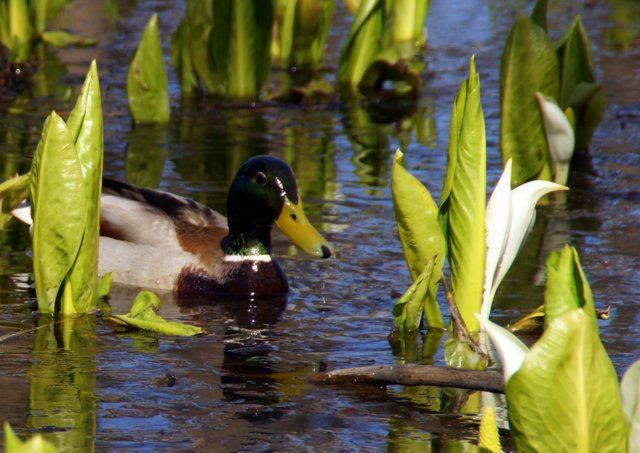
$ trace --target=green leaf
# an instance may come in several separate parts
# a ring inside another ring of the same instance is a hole
[[[83,190],[79,192],[67,193],[67,197],[74,199],[84,197],[86,204],[86,220],[82,240],[74,266],[70,276],[73,303],[77,312],[85,312],[95,309],[97,305],[97,277],[99,242],[100,205],[103,165],[103,120],[101,104],[101,93],[96,63],[94,59],[91,64],[76,103],[68,118],[67,122],[81,166],[84,183]]]
[[[167,122],[170,116],[167,74],[165,70],[157,18],[155,13],[147,23],[137,49],[130,63],[127,78],[126,88],[130,111],[135,122],[142,123],[154,123]]]
[[[572,95],[569,99],[569,107],[575,114],[575,127],[576,141],[575,148],[582,150],[587,149],[595,130],[602,119],[606,105],[605,95],[602,86],[584,82],[577,85]]]
[[[554,48],[544,29],[525,16],[519,15],[508,37],[502,56],[500,70],[500,92],[501,114],[500,143],[503,165],[509,158],[513,158],[512,184],[516,186],[533,179],[543,179],[550,180],[551,172],[547,146],[541,117],[535,97],[537,91],[557,99],[559,92],[559,72],[558,63]]]
[[[469,332],[478,331],[479,325],[474,313],[479,313],[481,307],[484,277],[485,249],[486,146],[484,120],[480,98],[480,83],[473,59],[471,57],[469,77],[461,86],[452,108],[449,140],[447,169],[444,181],[439,215],[446,220],[448,253],[451,273],[452,294]]]
[[[10,212],[29,196],[30,179],[31,177],[29,173],[16,176],[5,181],[0,184],[0,231],[12,217]]]
[[[621,388],[623,405],[623,409],[630,426],[628,452],[640,451],[640,361],[636,361],[625,373],[621,382]]]
[[[136,297],[129,313],[122,315],[115,315],[109,316],[109,319],[124,325],[140,329],[159,333],[169,335],[190,336],[200,334],[205,334],[204,330],[198,327],[177,322],[167,321],[157,314],[160,304],[160,300],[154,293],[147,291],[141,291]]]
[[[414,283],[430,264],[434,260],[433,269],[427,281],[428,290],[421,300],[424,304],[428,327],[443,328],[444,324],[436,298],[436,294],[438,282],[442,276],[442,269],[446,252],[445,239],[437,220],[438,209],[427,189],[412,175],[404,168],[402,151],[398,150],[395,154],[392,166],[391,186],[395,217],[398,228],[398,234],[407,264]]]
[[[226,80],[229,95],[241,98],[256,98],[269,73],[270,67],[270,47],[273,12],[273,3],[269,1],[257,0],[235,0],[231,5],[229,48],[228,47]],[[214,0],[214,18],[216,10],[215,6],[221,2]]]
[[[380,49],[380,38],[383,27],[383,8],[381,0],[362,0],[342,49],[338,69],[338,79],[341,84],[355,90],[372,60]]]
[[[31,43],[33,31],[28,8],[28,3],[24,0],[7,0],[8,26],[10,41],[7,45],[15,55],[15,61],[29,61],[32,57],[32,48]]]
[[[517,451],[534,451],[621,452],[626,451],[628,427],[623,413],[616,372],[600,340],[594,317],[582,309],[574,309],[554,318],[539,341],[532,347],[521,367],[506,383],[505,389],[509,410],[509,420],[513,442]]]
[[[449,334],[448,338],[444,343],[444,356],[446,365],[453,368],[459,368],[471,370],[482,370],[486,369],[486,358],[476,352],[469,343],[467,339],[461,338],[457,338],[453,335]]]
[[[542,28],[546,30],[547,28],[547,16],[548,0],[538,0],[535,5],[530,16],[530,20]]]
[[[70,45],[83,46],[94,46],[98,43],[97,39],[80,37],[64,31],[45,31],[40,34],[41,39],[46,43],[58,47],[66,47]]]
[[[113,276],[113,272],[107,272],[98,280],[97,291],[97,298],[104,298],[108,296],[110,292]]]
[[[596,315],[591,288],[581,267],[577,251],[573,247],[567,245],[560,251],[553,251],[547,259],[546,267],[545,314],[545,330],[557,318],[577,308],[581,308],[595,320]],[[595,326],[597,333],[597,322]]]
[[[222,75],[217,72],[215,65],[215,58],[212,48],[221,37],[225,36],[225,32],[221,32],[214,38],[212,31],[214,27],[214,18],[222,15],[222,11],[216,11],[216,16],[213,13],[214,2],[207,0],[192,0],[187,3],[187,25],[184,32],[188,42],[184,52],[189,54],[193,68],[207,93],[222,93]],[[217,26],[229,28],[228,22],[221,21]],[[183,62],[183,73],[188,69],[185,55]],[[189,84],[193,82],[189,79]]]
[[[7,453],[57,453],[59,450],[52,444],[43,439],[42,434],[37,434],[25,441],[21,441],[11,428],[8,422],[4,422],[4,451]]]
[[[560,103],[563,108],[569,107],[569,100],[579,83],[595,83],[594,69],[589,40],[579,15],[575,19],[571,27],[559,41],[556,47],[557,54],[560,65],[561,82],[560,87]]]
[[[427,265],[422,273],[416,278],[411,286],[398,300],[394,306],[393,311],[395,324],[400,336],[417,332],[419,330],[423,312],[427,312],[426,304],[434,303],[437,310],[437,318],[428,318],[431,313],[427,313],[427,321],[432,323],[430,327],[443,328],[442,318],[438,307],[434,300],[427,300],[434,270],[435,256]]]
[[[45,121],[41,139],[38,145],[31,167],[31,185],[30,190],[32,207],[33,229],[32,242],[34,274],[39,310],[43,313],[51,313],[55,311],[55,306],[61,286],[74,263],[83,237],[87,216],[87,201],[85,196],[75,197],[69,194],[85,194],[85,186],[81,164],[74,146],[74,139],[67,125],[54,111]]]
[[[196,93],[199,88],[198,76],[197,76],[192,59],[190,43],[190,27],[186,18],[181,21],[175,32],[172,34],[170,48],[170,60],[180,83],[181,89],[182,96],[191,96]]]
[[[481,453],[502,453],[502,451],[495,413],[493,406],[485,406],[482,412],[479,430],[478,441],[478,445]]]

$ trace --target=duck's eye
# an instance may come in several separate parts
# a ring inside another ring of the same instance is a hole
[[[264,173],[260,172],[258,172],[257,174],[256,172],[255,179],[256,183],[262,186],[266,185],[267,181],[267,177]]]

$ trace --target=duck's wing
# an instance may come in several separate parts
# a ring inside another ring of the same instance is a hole
[[[166,192],[141,188],[108,178],[103,178],[103,189],[101,203],[100,234],[117,240],[165,248],[177,248],[201,256],[206,256],[210,259],[222,254],[219,244],[221,239],[227,234],[227,222],[225,217],[204,205],[192,200]]]

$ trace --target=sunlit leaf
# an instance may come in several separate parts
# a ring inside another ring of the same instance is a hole
[[[552,252],[549,256],[546,263],[545,316],[545,329],[558,317],[576,308],[582,308],[589,315],[596,319],[596,313],[591,289],[580,263],[577,251],[569,245],[565,245],[562,250]],[[595,328],[597,333],[597,322]]]
[[[584,82],[578,84],[569,100],[569,108],[575,112],[576,149],[582,150],[587,149],[595,130],[601,121],[603,117],[606,105],[606,100],[604,91],[602,86]]]
[[[630,452],[640,451],[640,361],[636,361],[625,373],[621,382],[621,387],[623,407],[624,412],[630,427],[628,450]]]
[[[213,2],[209,0],[192,0],[187,3],[186,16],[188,20],[188,31],[187,35],[189,42],[188,46],[192,64],[207,93],[223,93],[222,76],[219,72],[225,67],[221,64],[217,68],[211,45],[228,46],[228,40],[224,41],[220,38],[224,38],[229,34],[228,29],[230,25],[228,21],[219,21],[218,26],[224,28],[213,38],[212,33],[214,26]],[[215,15],[222,16],[222,12],[218,11]]]
[[[444,343],[444,357],[446,365],[450,367],[472,370],[484,370],[486,367],[486,358],[480,354],[470,345],[469,340],[462,338],[457,338],[453,335],[450,335]]]
[[[532,312],[525,315],[518,319],[513,323],[509,325],[509,330],[512,332],[525,332],[542,331],[544,323],[544,305],[541,305]]]
[[[383,29],[383,8],[381,0],[362,0],[350,29],[349,33],[343,44],[338,69],[338,79],[341,84],[355,90],[373,58],[380,51],[380,44],[379,40]]]
[[[447,225],[448,254],[451,271],[452,294],[467,328],[472,332],[477,331],[479,326],[475,315],[481,309],[484,276],[485,250],[485,214],[486,144],[484,120],[480,98],[480,80],[475,68],[474,58],[470,59],[469,78],[462,83],[453,105],[449,138],[447,170],[444,181],[440,208],[442,217],[446,219]]]
[[[438,209],[427,189],[412,175],[405,168],[403,164],[403,154],[399,149],[395,154],[392,166],[391,188],[398,233],[406,261],[414,283],[434,258],[433,272],[428,281],[428,299],[425,306],[427,322],[430,327],[442,328],[444,326],[436,298],[437,285],[442,275],[442,270],[446,249],[445,240],[437,220]]]
[[[74,139],[67,125],[54,111],[45,121],[41,139],[38,145],[31,167],[31,196],[33,223],[33,264],[39,310],[44,313],[54,312],[56,300],[63,281],[66,277],[76,259],[85,229],[87,214],[86,197],[73,197],[68,194],[84,194],[84,181],[81,164],[74,146]]]
[[[70,45],[83,46],[94,46],[98,43],[97,39],[80,37],[68,32],[62,31],[45,31],[40,34],[41,39],[46,43],[58,47],[65,47]]]
[[[72,299],[77,312],[86,312],[96,307],[96,293],[99,239],[100,205],[103,165],[103,122],[101,102],[101,93],[96,62],[93,60],[75,105],[69,116],[67,122],[81,166],[84,183],[83,192],[67,193],[68,198],[85,197],[87,210],[85,226],[81,244],[70,278],[72,285]]]
[[[542,28],[546,30],[547,28],[547,16],[548,0],[538,0],[535,5],[529,18],[536,24]]]
[[[147,291],[141,291],[136,297],[129,313],[122,315],[112,315],[108,318],[123,325],[168,335],[189,336],[206,333],[203,329],[190,325],[166,320],[157,314],[160,304],[160,300],[154,293]]]
[[[1,231],[12,216],[11,211],[17,207],[19,203],[20,203],[29,197],[30,178],[30,174],[28,173],[23,175],[19,175],[0,183],[0,229]]]
[[[270,68],[270,47],[273,12],[273,3],[259,0],[238,0],[231,2],[227,0],[213,0],[213,25],[211,40],[213,60],[215,69],[221,76],[226,94],[234,97],[251,99],[257,97],[268,75]]]
[[[148,123],[165,122],[169,120],[170,113],[169,106],[168,81],[165,68],[158,26],[157,14],[154,14],[147,23],[137,49],[130,63],[127,78],[126,88],[130,111],[134,120],[139,123]]]
[[[98,280],[97,291],[97,298],[106,298],[109,294],[111,289],[111,285],[113,277],[113,272],[107,272]]]
[[[11,428],[8,422],[4,422],[4,449],[5,453],[57,453],[59,450],[54,445],[43,439],[42,434],[37,434],[30,438],[24,441],[21,441]]]
[[[496,419],[494,407],[489,405],[484,407],[482,412],[479,430],[478,441],[478,446],[480,449],[481,453],[501,453],[502,451]]]
[[[11,60],[22,61],[26,61],[30,60],[32,56],[31,41],[33,32],[28,7],[28,3],[24,0],[7,0],[8,28],[10,37],[10,41],[7,45],[15,56]]]
[[[544,29],[525,16],[519,15],[508,37],[502,56],[500,70],[500,95],[501,111],[500,144],[503,164],[511,157],[513,161],[512,184],[516,186],[533,179],[550,179],[550,167],[547,146],[539,110],[534,95],[537,91],[558,99],[559,89],[558,63],[554,48]]]
[[[190,96],[197,92],[199,88],[198,78],[192,60],[190,41],[190,27],[187,19],[185,17],[172,35],[170,47],[170,60],[180,83],[182,96]]]
[[[517,451],[577,451],[619,452],[626,451],[628,427],[623,413],[616,372],[599,338],[595,318],[582,309],[574,309],[554,318],[549,324],[540,340],[532,347],[521,367],[506,383],[505,389],[509,408],[509,418],[512,437]]]
[[[399,335],[404,336],[404,335],[414,333],[419,330],[425,303],[431,303],[431,301],[426,302],[430,284],[429,285],[434,269],[434,264],[435,260],[431,260],[427,265],[422,273],[416,278],[411,286],[398,300],[394,306],[393,311],[394,319]],[[441,316],[438,309],[439,321],[440,325],[443,325]],[[438,319],[431,322],[437,323]],[[429,319],[427,314],[427,321]]]

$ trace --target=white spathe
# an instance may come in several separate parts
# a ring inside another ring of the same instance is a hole
[[[569,165],[574,152],[575,142],[575,135],[572,127],[566,115],[553,99],[538,92],[536,92],[535,96],[541,112],[543,121],[545,134],[549,148],[550,156],[554,166],[554,182],[561,184],[567,184]]]
[[[485,332],[487,332],[492,341],[499,356],[502,367],[505,385],[509,380],[521,367],[529,351],[526,345],[508,330],[498,325],[487,319],[478,316],[479,321]]]
[[[564,186],[553,182],[538,180],[528,182],[519,186],[512,190],[510,185],[512,163],[509,159],[487,205],[485,222],[486,234],[486,247],[487,251],[485,265],[483,300],[480,314],[482,319],[488,319],[494,297],[498,287],[511,266],[534,222],[536,213],[535,208],[536,204],[541,197],[551,192],[561,190],[569,190]]]

